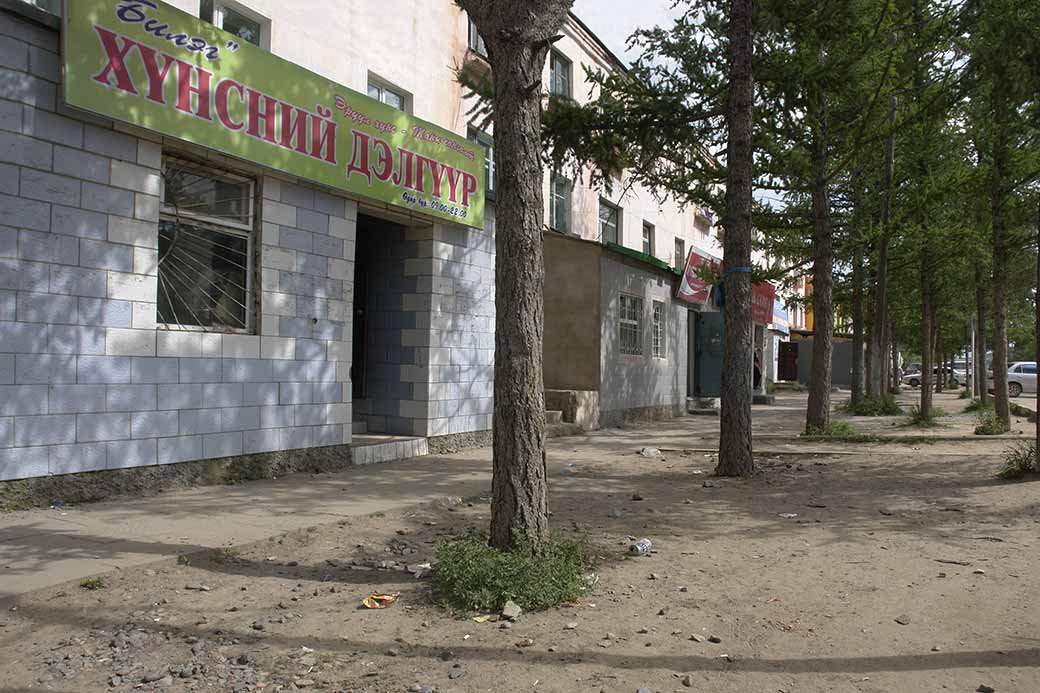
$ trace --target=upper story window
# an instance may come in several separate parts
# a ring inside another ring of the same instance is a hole
[[[642,252],[647,255],[653,256],[655,254],[654,243],[655,228],[651,223],[643,221],[642,240]]]
[[[269,47],[269,22],[244,8],[221,0],[200,0],[200,18],[236,36],[242,40],[264,48]]]
[[[684,239],[675,236],[674,243],[674,249],[673,266],[684,270],[687,258]]]
[[[571,61],[561,54],[553,50],[550,55],[550,78],[549,91],[551,95],[570,99],[573,98],[572,87],[572,65]]]
[[[408,95],[402,90],[382,80],[370,75],[367,90],[368,96],[394,108],[406,112],[410,112]]]
[[[468,18],[468,47],[475,52],[484,57],[488,55],[485,43],[477,28],[475,23],[472,18]]]
[[[486,198],[493,200],[495,196],[495,175],[494,142],[492,137],[471,127],[469,130],[469,139],[477,143],[483,147],[485,154],[485,161],[484,166],[486,183],[485,188]]]
[[[253,291],[255,267],[253,263],[255,180],[233,174],[213,171],[211,167],[198,165],[178,158],[166,157],[163,167],[163,202],[158,235],[158,276],[157,323],[168,327],[191,328],[220,331],[252,332],[255,326]]]
[[[570,180],[553,172],[550,183],[550,201],[549,220],[550,228],[556,231],[565,233],[570,230],[570,201],[573,184]]]
[[[606,201],[601,199],[599,210],[599,221],[600,241],[603,243],[620,243],[621,218],[620,209],[616,206]]]

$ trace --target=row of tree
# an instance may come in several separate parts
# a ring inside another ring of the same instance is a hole
[[[963,343],[964,316],[975,312],[983,336],[990,325],[997,414],[1007,423],[1008,305],[1016,308],[1034,286],[1026,278],[1040,167],[1040,3],[1030,0],[683,0],[675,25],[639,31],[630,39],[642,54],[627,73],[593,74],[597,94],[590,103],[545,100],[541,77],[547,53],[568,13],[572,0],[460,0],[486,41],[493,80],[469,86],[487,91],[496,137],[497,309],[492,544],[506,550],[522,543],[536,553],[548,538],[542,374],[542,162],[581,169],[607,187],[622,177],[677,201],[724,210],[725,347],[718,474],[745,475],[754,472],[751,429],[751,285],[759,277],[783,278],[780,268],[811,267],[814,326],[813,368],[806,418],[807,432],[827,429],[831,408],[831,354],[837,304],[848,310],[857,346],[864,345],[866,357],[855,359],[853,399],[878,398],[891,385],[895,344],[908,345],[922,353],[921,410],[931,410],[932,357]],[[778,262],[773,268],[752,268],[751,255],[756,242]]]

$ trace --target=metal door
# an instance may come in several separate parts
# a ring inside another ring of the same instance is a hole
[[[724,320],[722,312],[697,313],[695,323],[695,365],[694,396],[704,398],[715,398],[721,395],[721,376],[723,363]]]

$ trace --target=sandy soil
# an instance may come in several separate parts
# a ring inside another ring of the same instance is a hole
[[[710,449],[716,420],[700,417],[551,443],[553,525],[560,530],[584,532],[609,557],[597,566],[598,585],[577,603],[544,613],[524,614],[512,625],[451,615],[431,602],[430,583],[402,569],[429,560],[436,540],[488,523],[487,498],[467,498],[312,528],[253,544],[104,576],[105,588],[92,591],[73,584],[24,596],[0,615],[0,690],[339,691],[655,691],[977,691],[1040,691],[1040,615],[1036,539],[1040,514],[1036,483],[1004,483],[992,476],[1008,440],[826,446],[783,439],[800,428],[800,399],[788,398],[756,418],[762,475],[749,480],[713,479]],[[358,610],[362,598],[373,591],[401,592],[399,603],[383,611]],[[651,538],[657,551],[647,558],[624,557],[632,536]],[[971,424],[970,417],[952,418],[940,434],[961,435]],[[644,444],[665,450],[657,460],[635,454]],[[859,424],[863,429],[891,427],[895,419]],[[951,412],[961,405],[948,397],[941,402]]]

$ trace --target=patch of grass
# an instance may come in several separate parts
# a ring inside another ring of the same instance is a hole
[[[474,532],[466,536],[441,542],[436,548],[437,564],[435,572],[435,583],[439,594],[450,607],[463,610],[497,611],[510,599],[527,611],[542,610],[575,600],[583,590],[583,576],[591,563],[588,541],[553,535],[541,556],[533,558],[521,543],[514,552],[503,553],[489,546],[485,534]]]
[[[993,410],[993,404],[992,400],[988,400],[984,404],[981,399],[975,398],[966,407],[964,411],[968,413],[980,412],[986,410]]]
[[[986,409],[979,412],[974,433],[981,436],[988,435],[999,435],[1007,433],[1009,429],[993,410]]]
[[[1012,447],[1005,452],[1003,465],[997,473],[998,477],[1008,480],[1017,479],[1038,471],[1036,448],[1035,442],[1031,442]]]
[[[971,396],[966,388],[961,390],[959,397],[959,399],[969,399]]]
[[[816,426],[808,427],[802,437],[806,439],[851,442],[868,442],[873,438],[859,432],[848,421],[832,420],[822,427]]]
[[[946,412],[942,408],[933,406],[927,415],[921,410],[919,406],[915,405],[910,409],[907,421],[905,425],[910,427],[929,428],[935,427],[940,425],[938,419],[946,416]]]
[[[893,395],[885,393],[878,399],[864,399],[858,406],[853,406],[851,401],[847,402],[844,407],[845,411],[856,416],[874,417],[879,416],[896,416],[902,414],[902,410]]]
[[[104,579],[101,577],[84,578],[80,583],[80,587],[87,590],[94,591],[105,589],[107,586]]]
[[[1013,402],[1009,402],[1009,410],[1012,415],[1025,418],[1032,423],[1036,423],[1036,413],[1028,408]]]

